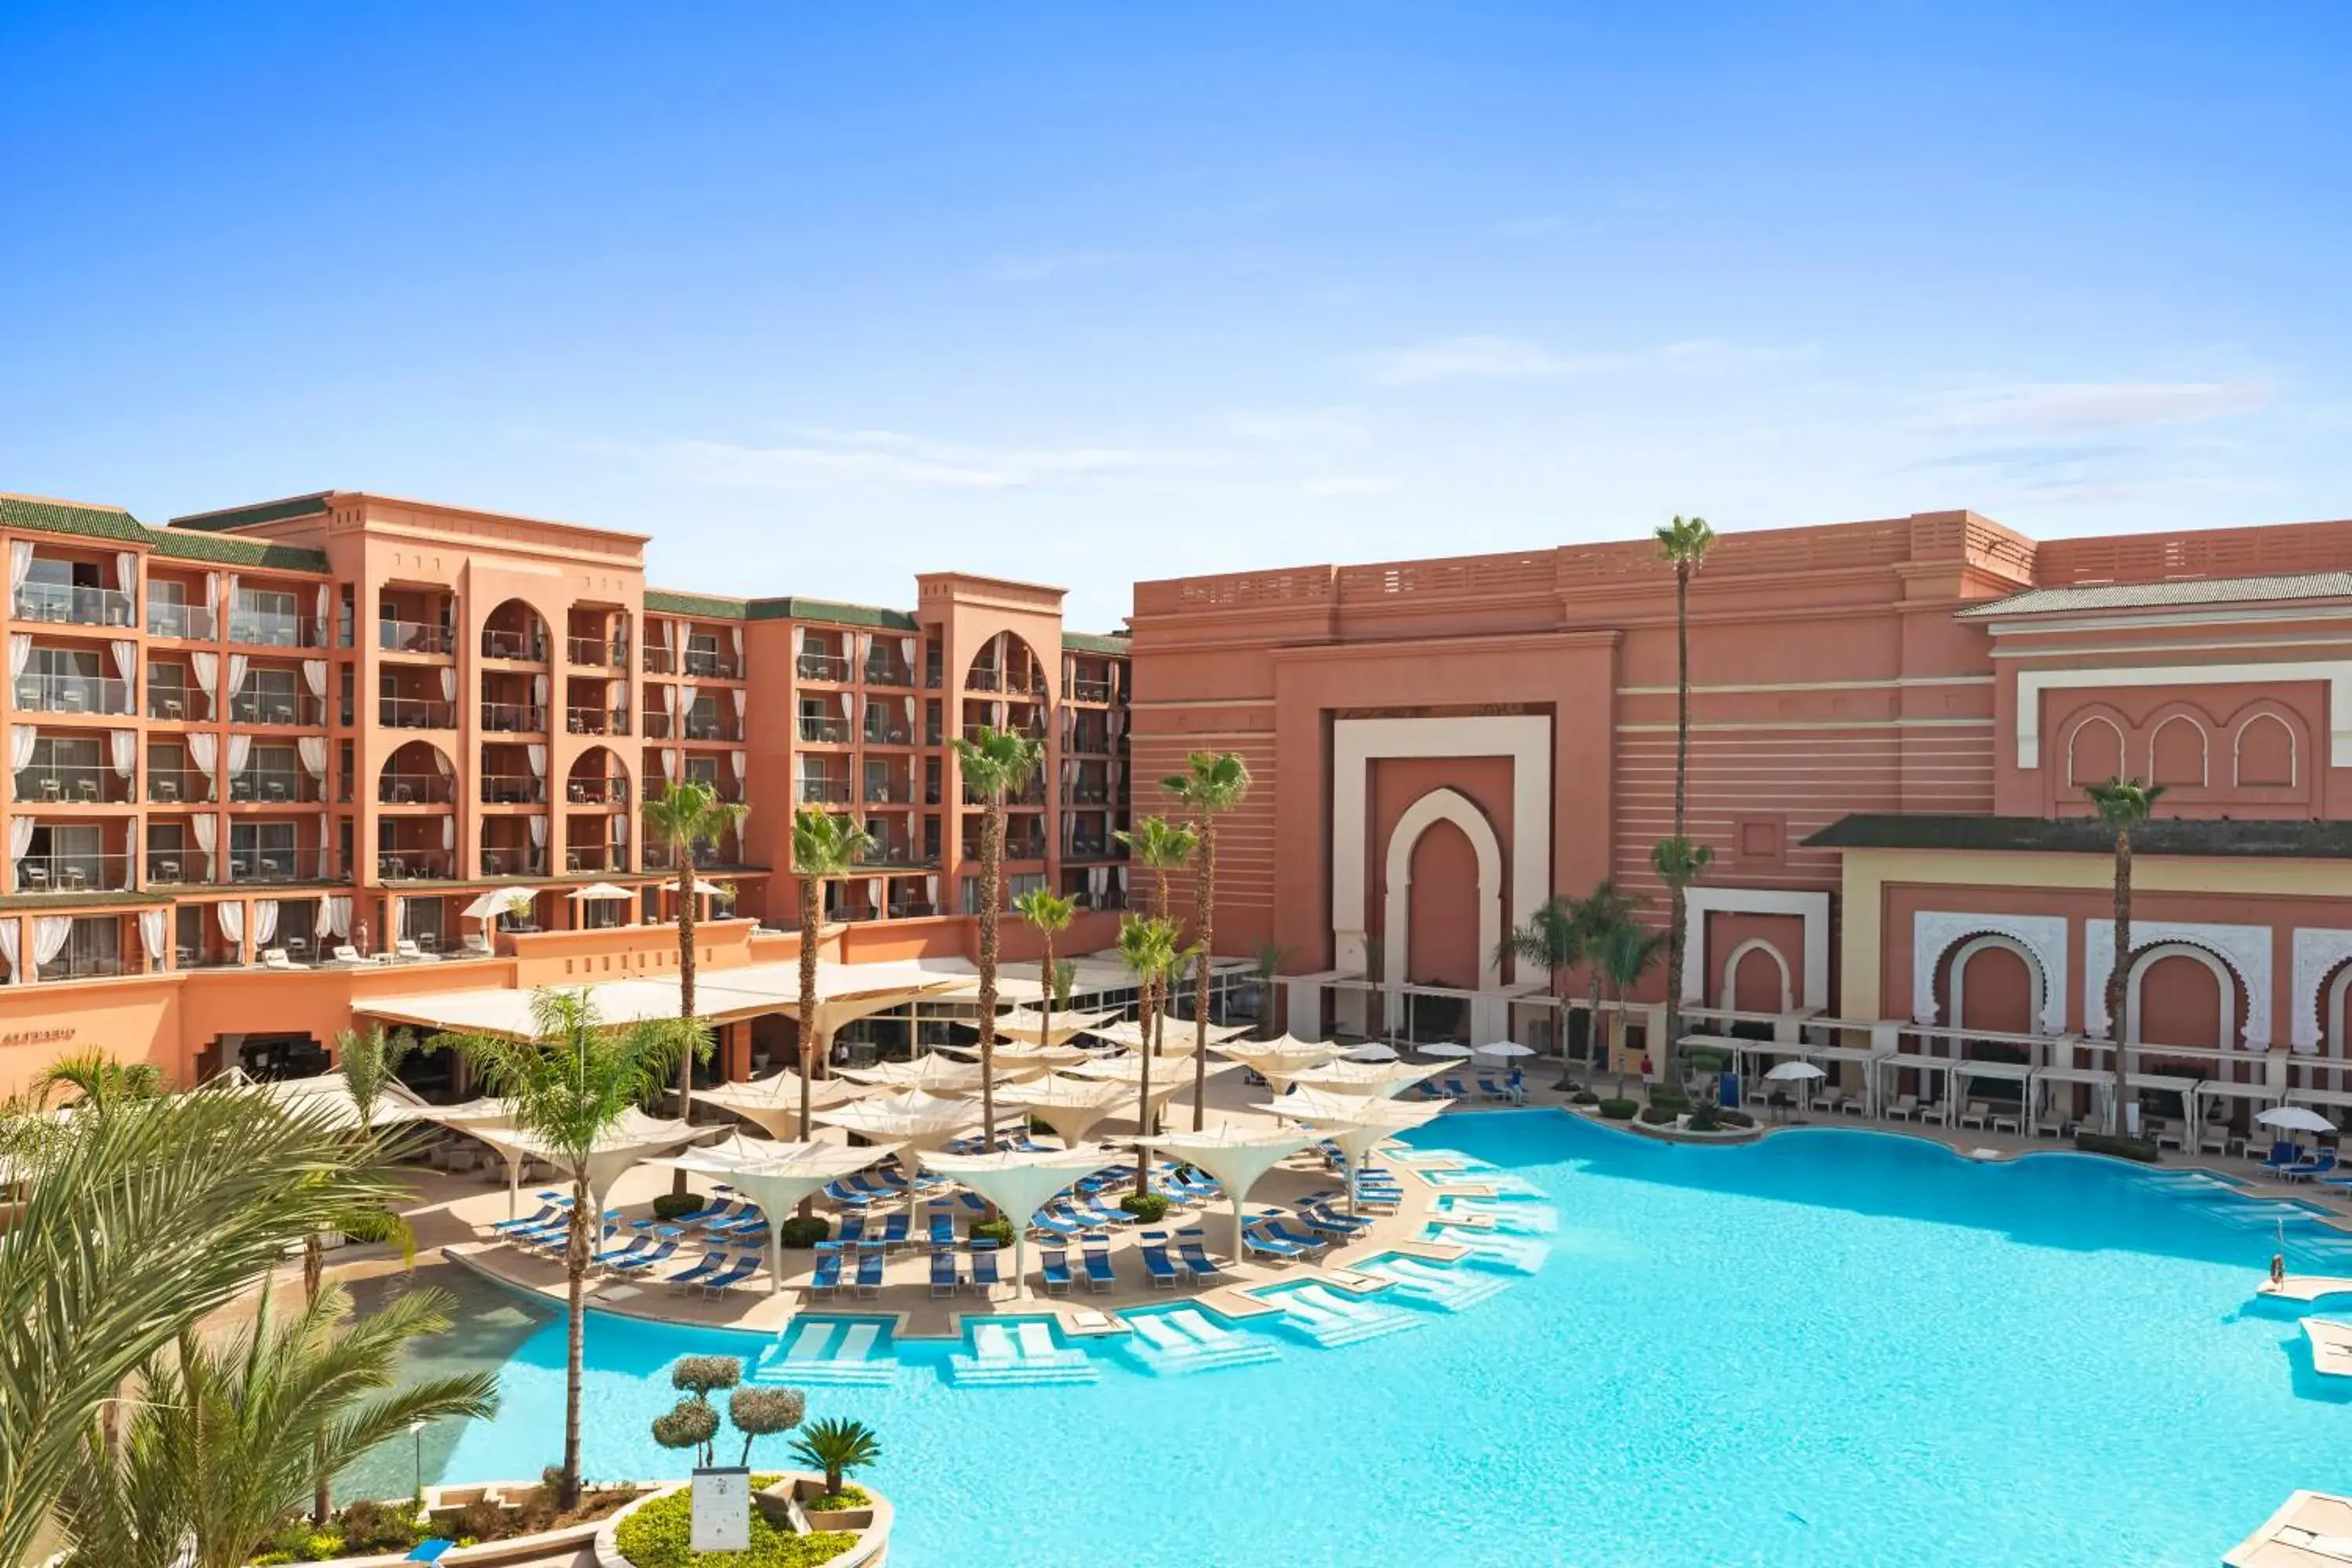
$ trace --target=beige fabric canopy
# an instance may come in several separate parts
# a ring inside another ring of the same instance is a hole
[[[684,1121],[654,1118],[631,1108],[598,1140],[585,1163],[591,1211],[601,1217],[604,1195],[621,1173],[642,1161],[714,1132],[715,1129],[693,1127]],[[511,1121],[446,1116],[442,1119],[499,1152],[509,1170],[510,1210],[522,1161],[536,1158],[562,1168],[566,1157],[535,1132],[514,1126]],[[606,1230],[600,1218],[599,1234]]]
[[[847,965],[822,961],[818,963],[817,1032],[822,1041],[847,1022],[926,996],[970,990],[972,983],[968,966],[944,961],[919,960]],[[525,1039],[531,1035],[531,990],[517,987],[483,987],[355,1000],[354,1013],[436,1030],[495,1033]],[[797,1010],[800,998],[796,962],[705,970],[698,978],[696,1016],[716,1022]],[[680,1016],[680,985],[674,974],[593,981],[583,987],[608,1027]]]
[[[1027,1042],[999,1040],[990,1054],[1002,1080],[1027,1081],[1058,1069],[1066,1068],[1089,1059],[1087,1052],[1066,1043],[1041,1046]],[[982,1047],[976,1043],[966,1045],[949,1045],[937,1048],[977,1057]]]
[[[975,1102],[939,1098],[918,1089],[894,1095],[869,1097],[812,1113],[812,1121],[857,1133],[871,1140],[907,1143],[919,1152],[940,1147],[979,1126],[980,1108]]]
[[[1321,1140],[1321,1132],[1286,1128],[1270,1128],[1228,1121],[1196,1131],[1170,1132],[1137,1141],[1155,1151],[1206,1170],[1223,1187],[1233,1203],[1232,1258],[1241,1258],[1244,1208],[1250,1192],[1265,1173],[1288,1156]]]
[[[628,889],[606,882],[598,882],[572,890],[568,897],[574,901],[605,901],[626,900],[633,896]]]
[[[802,1080],[797,1073],[788,1068],[763,1078],[740,1082],[728,1082],[695,1090],[696,1100],[717,1105],[756,1124],[772,1138],[783,1139],[787,1133],[801,1134],[799,1124]],[[835,1078],[812,1079],[809,1086],[812,1110],[829,1108],[860,1098],[866,1090]]]
[[[1097,1038],[1135,1051],[1148,1047],[1137,1020],[1123,1019],[1084,1031]],[[1189,1054],[1195,1048],[1197,1026],[1191,1020],[1171,1017],[1167,1020],[1160,1048],[1162,1055]],[[1209,1044],[1213,1047],[1247,1032],[1247,1026],[1211,1026],[1206,1033]]]
[[[1361,1063],[1341,1059],[1290,1074],[1292,1083],[1346,1095],[1371,1096],[1390,1100],[1408,1087],[1446,1068],[1447,1064]]]
[[[1109,1151],[1089,1143],[1057,1150],[1030,1151],[1005,1150],[975,1154],[925,1151],[919,1155],[924,1166],[978,1193],[1013,1220],[1015,1250],[1014,1273],[1017,1296],[1030,1296],[1025,1271],[1026,1235],[1039,1211],[1054,1195],[1084,1177],[1118,1163],[1118,1157]]]
[[[1275,1039],[1261,1041],[1233,1040],[1213,1047],[1227,1058],[1246,1065],[1266,1079],[1277,1094],[1287,1089],[1297,1073],[1342,1058],[1343,1048],[1331,1043],[1302,1041],[1286,1034]]]
[[[852,1147],[828,1142],[783,1142],[747,1140],[739,1133],[725,1142],[649,1162],[676,1169],[723,1179],[759,1205],[768,1224],[767,1253],[772,1295],[781,1290],[782,1267],[780,1224],[801,1202],[836,1180],[885,1160],[898,1152],[898,1145]]]
[[[1000,1107],[1024,1111],[1046,1121],[1067,1146],[1076,1146],[1096,1125],[1129,1100],[1132,1091],[1127,1085],[1112,1080],[1050,1075],[1006,1086],[997,1092]]]
[[[361,1121],[359,1108],[340,1071],[298,1079],[257,1079],[234,1068],[210,1079],[203,1086],[206,1090],[226,1089],[258,1094],[292,1111],[320,1118],[337,1128],[358,1128]],[[436,1110],[401,1081],[388,1080],[372,1115],[375,1125],[382,1126],[429,1117]]]
[[[1324,1090],[1301,1088],[1255,1108],[1304,1123],[1338,1146],[1347,1161],[1349,1214],[1355,1213],[1359,1171],[1373,1149],[1389,1139],[1436,1118],[1446,1107],[1437,1102],[1404,1102],[1375,1096],[1339,1094]]]
[[[940,1055],[925,1055],[908,1061],[883,1062],[866,1068],[838,1068],[838,1076],[855,1082],[898,1090],[919,1090],[940,1096],[964,1094],[977,1095],[985,1076],[979,1065]],[[1005,1076],[1001,1072],[997,1076],[1001,1082]]]
[[[1016,1007],[999,1016],[994,1024],[999,1042],[1013,1040],[1034,1046],[1041,1043],[1041,1032],[1047,1027],[1043,1011]],[[1042,1043],[1056,1047],[1117,1016],[1112,1011],[1074,1012],[1057,1010],[1052,1015],[1050,1033]],[[977,1045],[958,1049],[977,1049]]]

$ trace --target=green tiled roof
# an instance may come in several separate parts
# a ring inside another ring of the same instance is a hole
[[[1806,847],[1836,849],[2011,851],[2113,856],[2115,837],[2094,817],[2045,818],[1916,814],[1860,814],[1845,816],[1808,837]],[[2352,859],[2352,823],[2286,819],[2255,820],[2159,818],[2134,827],[2130,837],[2135,855],[2328,859]]]
[[[155,554],[213,563],[324,574],[331,570],[325,552],[269,542],[193,531],[175,524],[171,528],[142,531]]]
[[[645,593],[644,606],[648,612],[717,619],[740,620],[746,618],[746,605],[743,600],[653,589]]]
[[[326,511],[329,492],[319,492],[276,500],[173,518],[173,527],[212,532],[215,532],[314,515]]]
[[[1126,656],[1132,653],[1132,643],[1125,636],[1111,636],[1065,631],[1062,640],[1065,649],[1085,653]]]
[[[9,496],[0,496],[0,526],[127,542],[139,542],[149,531],[128,512],[118,509],[61,503]]]
[[[648,612],[726,620],[807,620],[857,626],[911,631],[918,628],[916,618],[903,612],[796,596],[746,599],[648,589],[644,599]]]

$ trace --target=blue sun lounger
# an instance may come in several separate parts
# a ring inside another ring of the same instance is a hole
[[[856,1285],[856,1295],[862,1299],[877,1298],[883,1285],[884,1267],[884,1253],[880,1244],[869,1242],[860,1244]]]
[[[709,1296],[715,1298],[756,1272],[761,1261],[757,1255],[740,1254],[723,1270],[702,1281],[699,1288]]]
[[[1041,1209],[1033,1220],[1032,1228],[1066,1243],[1076,1240],[1087,1230],[1095,1227],[1087,1222],[1066,1214]]]
[[[1326,1250],[1332,1243],[1328,1237],[1292,1229],[1279,1217],[1262,1217],[1255,1225],[1256,1232],[1262,1237],[1285,1242],[1309,1253]]]
[[[2311,1158],[2298,1163],[2279,1173],[2282,1179],[2291,1181],[2305,1181],[2326,1176],[2336,1169],[2338,1158],[2333,1150],[2317,1149]]]
[[[907,1245],[910,1237],[911,1216],[904,1211],[889,1214],[885,1223],[880,1239],[885,1247],[898,1247]]]
[[[930,1293],[934,1299],[954,1296],[961,1288],[961,1279],[956,1255],[951,1251],[934,1251],[930,1258]]]
[[[1083,1267],[1090,1290],[1099,1291],[1110,1289],[1116,1282],[1116,1276],[1107,1247],[1090,1244],[1084,1248],[1082,1256]]]
[[[606,1266],[613,1273],[637,1274],[666,1262],[677,1252],[678,1243],[673,1239],[664,1239],[647,1251],[634,1253],[614,1260]]]
[[[543,1201],[538,1213],[530,1216],[495,1223],[490,1228],[499,1233],[507,1234],[537,1229],[564,1216],[570,1205],[570,1200],[551,1192],[537,1194]]]
[[[1195,1231],[1180,1232],[1177,1244],[1179,1258],[1195,1279],[1223,1275],[1226,1271],[1206,1254],[1202,1233]]]
[[[822,1244],[809,1287],[810,1295],[826,1295],[837,1298],[841,1286],[842,1259],[837,1246]]]
[[[1165,1235],[1161,1233],[1146,1233],[1139,1250],[1152,1286],[1156,1289],[1173,1289],[1180,1277],[1180,1271],[1168,1255]]]
[[[724,1268],[728,1261],[728,1254],[721,1251],[708,1251],[692,1266],[668,1277],[666,1283],[679,1289],[692,1289]]]
[[[984,1245],[976,1243],[971,1257],[971,1285],[975,1292],[985,1296],[1001,1282],[997,1250],[993,1243]]]
[[[638,1235],[623,1246],[603,1249],[593,1254],[590,1260],[593,1267],[612,1267],[625,1258],[644,1253],[653,1245],[650,1235]]]
[[[1307,1249],[1277,1237],[1269,1236],[1252,1228],[1244,1228],[1242,1237],[1244,1250],[1251,1253],[1286,1260],[1305,1256]]]
[[[2263,1171],[2275,1174],[2284,1172],[2298,1163],[2301,1158],[2300,1147],[2290,1140],[2279,1139],[2273,1141],[2271,1152],[2261,1166]]]
[[[1066,1295],[1070,1289],[1073,1279],[1066,1252],[1058,1249],[1040,1248],[1040,1278],[1048,1295]]]
[[[929,1220],[929,1244],[934,1251],[953,1248],[957,1244],[953,1215],[944,1212],[932,1214]]]
[[[739,1217],[739,1213],[745,1205],[741,1201],[731,1198],[715,1198],[701,1208],[678,1217],[675,1223],[682,1226],[712,1225]]]

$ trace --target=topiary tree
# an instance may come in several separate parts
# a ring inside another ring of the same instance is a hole
[[[677,1450],[696,1449],[698,1466],[708,1467],[712,1461],[711,1447],[719,1427],[719,1413],[704,1400],[690,1396],[681,1399],[672,1410],[654,1419],[650,1426],[653,1436],[663,1447]]]
[[[706,1403],[712,1393],[736,1387],[743,1380],[743,1366],[740,1358],[719,1355],[688,1355],[673,1363],[671,1373],[673,1387]]]
[[[729,1397],[728,1419],[745,1437],[740,1463],[748,1467],[755,1437],[780,1433],[798,1427],[805,1414],[805,1396],[800,1390],[791,1388],[748,1386],[736,1389]]]

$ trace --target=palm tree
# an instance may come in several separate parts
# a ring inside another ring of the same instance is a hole
[[[223,1338],[181,1337],[177,1355],[155,1357],[144,1370],[142,1394],[120,1449],[86,1441],[80,1467],[58,1503],[58,1523],[73,1542],[68,1568],[158,1568],[175,1560],[198,1568],[236,1568],[251,1560],[298,1513],[320,1453],[333,1472],[419,1421],[488,1416],[497,1407],[497,1373],[488,1369],[395,1386],[407,1346],[451,1328],[450,1298],[438,1291],[401,1292],[365,1318],[353,1321],[348,1293],[331,1288],[289,1318],[280,1318],[266,1288],[252,1322]]]
[[[994,1138],[993,1067],[1005,805],[1007,796],[1024,788],[1043,756],[1043,744],[1015,731],[981,726],[976,741],[957,737],[951,741],[965,792],[983,804],[978,942],[979,989],[977,1026],[980,1037],[984,1138],[992,1148]]]
[[[1262,1037],[1274,1038],[1275,1002],[1275,984],[1291,951],[1269,940],[1259,947],[1254,965],[1258,985],[1259,1009],[1261,1016],[1259,1022]]]
[[[566,1432],[558,1503],[566,1510],[576,1504],[580,1490],[581,1402],[584,1335],[584,1282],[591,1255],[590,1228],[594,1215],[587,1166],[599,1143],[625,1113],[660,1094],[678,1063],[709,1054],[710,1037],[703,1026],[691,1018],[655,1020],[624,1027],[606,1027],[587,991],[540,990],[531,998],[532,1035],[525,1040],[493,1035],[467,1035],[449,1042],[474,1059],[490,1090],[512,1102],[513,1126],[540,1142],[549,1160],[571,1175],[572,1197],[567,1251],[569,1330],[567,1351]]]
[[[46,1109],[53,1094],[60,1090],[73,1090],[78,1098],[71,1103],[91,1110],[102,1110],[115,1104],[156,1099],[165,1090],[162,1068],[150,1062],[121,1063],[101,1048],[62,1057],[35,1077],[28,1088],[34,1105]]]
[[[2165,792],[2166,786],[2112,777],[2106,782],[2087,786],[2085,792],[2096,810],[2100,822],[2113,835],[2113,963],[2105,986],[2105,1002],[2114,1049],[2113,1122],[2109,1131],[2119,1134],[2126,1131],[2125,1110],[2127,1089],[2124,1017],[2127,974],[2131,963],[2132,829],[2152,819],[2154,805]]]
[[[695,939],[698,873],[694,851],[697,843],[719,839],[729,830],[739,827],[750,813],[748,805],[720,801],[713,786],[695,780],[670,782],[662,794],[646,800],[642,807],[647,837],[668,846],[677,870],[677,895],[681,1021],[695,1019],[698,955]],[[688,1120],[694,1060],[688,1056],[678,1063],[678,1119]],[[672,1191],[681,1194],[686,1191],[686,1173],[677,1172]]]
[[[360,1207],[382,1204],[404,1191],[375,1142],[338,1121],[330,1107],[293,1110],[257,1095],[200,1092],[129,1105],[63,1124],[44,1117],[0,1116],[0,1158],[26,1195],[7,1216],[0,1262],[0,1564],[29,1562],[49,1524],[53,1505],[85,1459],[83,1447],[101,1411],[153,1355],[271,1270],[294,1243]],[[136,1238],[136,1245],[106,1245],[105,1237]]]
[[[1199,836],[1192,827],[1156,816],[1143,818],[1132,831],[1120,830],[1113,836],[1129,849],[1131,857],[1154,873],[1153,918],[1170,924],[1171,946],[1174,941],[1174,927],[1171,911],[1171,873],[1190,863],[1198,847]],[[1176,972],[1172,967],[1163,978],[1156,1009],[1157,1027],[1164,1033],[1165,1018],[1172,1005],[1172,982]],[[1161,1037],[1146,1022],[1143,1031],[1152,1054],[1158,1054]]]
[[[1605,978],[1618,1005],[1613,1021],[1612,1058],[1622,1090],[1626,1023],[1623,1001],[1636,988],[1646,972],[1655,964],[1669,942],[1667,935],[1638,925],[1629,918],[1619,920],[1596,935],[1591,954],[1595,974],[1595,1030],[1598,1026],[1598,985]]]
[[[1153,1038],[1154,1002],[1160,984],[1178,961],[1174,921],[1160,917],[1127,916],[1121,920],[1118,946],[1122,960],[1139,979],[1139,1025],[1140,1036],[1148,1043]],[[1139,1050],[1139,1137],[1149,1138],[1152,1131],[1150,1112],[1151,1049]],[[1138,1195],[1149,1193],[1150,1149],[1139,1144],[1136,1185]]]
[[[1053,1014],[1060,990],[1055,952],[1055,936],[1071,926],[1077,910],[1076,898],[1058,895],[1041,886],[1014,900],[1013,910],[1041,934],[1043,946],[1040,963],[1041,1005],[1040,1047],[1051,1043]]]
[[[1655,531],[1660,558],[1672,566],[1675,580],[1677,656],[1677,706],[1675,784],[1670,840],[1654,850],[1654,862],[1668,886],[1671,901],[1666,983],[1666,1043],[1659,1059],[1671,1059],[1681,1030],[1679,984],[1687,937],[1686,887],[1707,864],[1707,852],[1690,844],[1686,831],[1690,693],[1688,605],[1691,579],[1715,543],[1715,533],[1703,518],[1677,516]],[[1686,874],[1669,875],[1669,865]]]
[[[1214,929],[1218,816],[1236,806],[1247,793],[1252,779],[1241,756],[1232,752],[1194,752],[1189,754],[1187,771],[1162,778],[1162,787],[1192,810],[1198,827],[1200,869],[1195,896],[1195,941],[1202,955],[1195,967],[1196,1039],[1193,1130],[1203,1129],[1207,1044]]]
[[[847,1471],[871,1465],[882,1456],[877,1435],[862,1422],[841,1417],[826,1417],[808,1425],[792,1446],[796,1458],[824,1472],[826,1496],[839,1496]]]
[[[812,805],[794,810],[793,831],[793,866],[799,881],[800,924],[799,1004],[800,1137],[809,1138],[813,1074],[817,1061],[817,974],[824,882],[846,875],[876,846],[873,837],[849,817],[832,815]],[[803,1218],[813,1213],[812,1200],[804,1199],[799,1212]]]
[[[1601,1025],[1599,1006],[1602,981],[1596,951],[1604,934],[1629,916],[1637,902],[1603,879],[1586,899],[1557,894],[1537,909],[1526,926],[1508,931],[1498,943],[1496,958],[1543,970],[1553,987],[1561,973],[1581,963],[1586,969],[1591,997],[1588,1017],[1588,1059],[1594,1058]],[[1566,1026],[1562,1027],[1559,1045],[1562,1066],[1560,1087],[1566,1089],[1571,1080]]]

